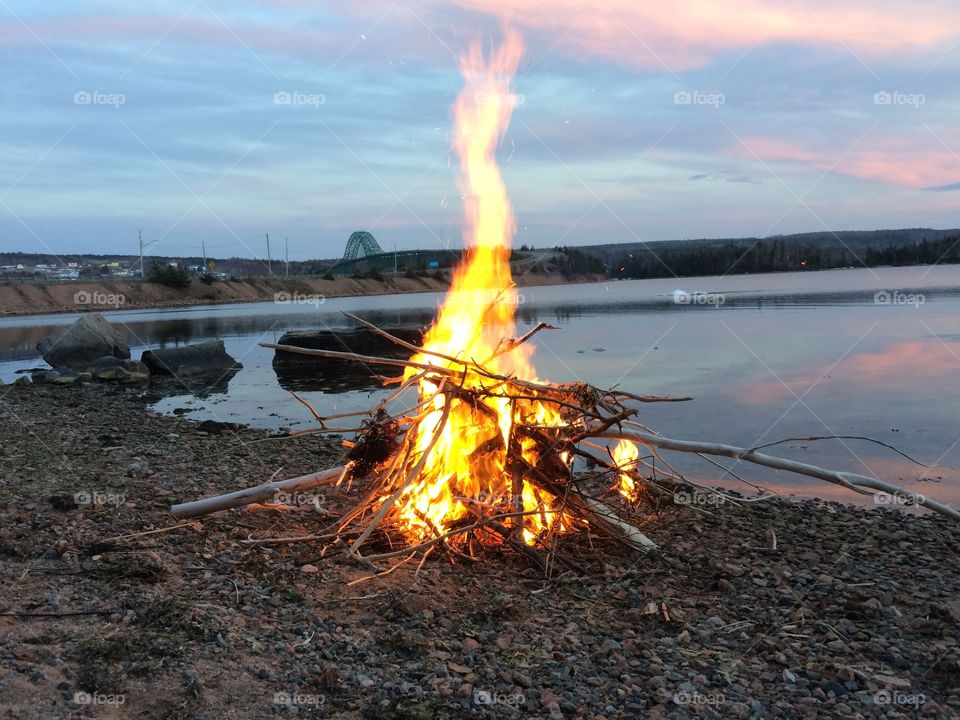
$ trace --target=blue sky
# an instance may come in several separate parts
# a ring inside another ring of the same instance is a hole
[[[203,239],[212,256],[263,256],[266,231],[279,242],[287,235],[292,258],[337,257],[352,230],[369,229],[387,249],[460,245],[456,158],[449,153],[450,107],[461,85],[456,59],[474,37],[496,40],[504,21],[519,29],[526,47],[516,82],[517,106],[499,157],[517,217],[516,242],[539,246],[893,227],[957,227],[960,204],[960,8],[953,2],[731,0],[726,3],[686,0],[665,4],[611,0],[594,9],[569,0],[487,0],[333,3],[280,0],[42,3],[0,1],[0,49],[4,70],[0,128],[0,249],[46,252],[135,252],[138,227],[158,254],[198,254]]]

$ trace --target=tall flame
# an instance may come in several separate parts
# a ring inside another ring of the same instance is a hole
[[[465,209],[464,238],[467,250],[463,263],[457,268],[435,324],[425,334],[422,353],[412,359],[457,370],[464,367],[442,356],[475,360],[493,372],[522,380],[535,380],[528,344],[498,355],[505,339],[514,337],[516,296],[509,263],[515,226],[512,208],[494,155],[507,128],[516,101],[511,86],[522,52],[522,40],[516,32],[506,29],[503,43],[486,58],[478,41],[472,44],[459,63],[465,84],[455,103],[453,145],[462,169],[461,187]],[[564,424],[556,408],[535,400],[518,400],[505,397],[485,397],[480,409],[444,394],[435,382],[421,379],[418,388],[429,414],[419,424],[416,452],[406,463],[424,462],[417,479],[404,490],[396,504],[401,524],[410,538],[418,541],[442,534],[452,522],[478,515],[522,513],[522,540],[533,544],[552,525],[562,530],[567,520],[554,506],[555,498],[517,478],[517,469],[507,466],[510,447],[533,465],[538,456],[532,442],[519,447],[510,430],[516,422],[554,426]],[[468,372],[461,382],[470,389],[491,380]],[[407,368],[406,378],[416,376],[416,369]]]

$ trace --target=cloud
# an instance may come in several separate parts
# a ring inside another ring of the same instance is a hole
[[[924,188],[927,190],[933,192],[948,192],[960,190],[960,182],[955,182],[933,187]]]
[[[907,137],[894,138],[882,137],[876,140],[868,137],[851,147],[828,148],[803,146],[789,141],[766,137],[747,137],[730,149],[731,154],[747,160],[761,160],[765,163],[784,163],[806,166],[821,172],[831,172],[863,180],[876,181],[907,188],[926,189],[936,185],[952,190],[946,184],[956,179],[958,161],[955,155],[941,145],[926,147],[915,138]]]
[[[490,13],[526,28],[547,31],[557,37],[555,52],[563,54],[590,54],[639,68],[666,68],[675,73],[708,64],[719,55],[773,43],[841,46],[869,58],[908,50],[921,51],[955,37],[960,20],[960,9],[955,4],[937,0],[920,5],[896,3],[889,0],[860,1],[850,0],[811,0],[801,3],[766,0],[677,0],[667,3],[614,0],[586,5],[578,0],[453,0],[464,8]]]

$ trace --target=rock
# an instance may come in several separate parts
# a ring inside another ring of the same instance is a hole
[[[726,594],[731,594],[735,592],[735,588],[731,582],[724,578],[720,578],[716,583],[717,591]]]
[[[904,691],[909,690],[912,686],[909,680],[887,675],[878,674],[873,676],[875,681],[892,690]]]
[[[159,375],[191,376],[209,373],[221,372],[234,368],[239,368],[243,366],[226,353],[223,340],[213,340],[201,343],[146,351],[142,354],[141,360],[151,373]]]
[[[711,628],[717,630],[721,629],[727,625],[724,620],[718,616],[715,615],[708,618],[706,622]]]
[[[654,691],[665,687],[667,680],[665,676],[661,675],[657,675],[650,678],[647,683],[647,687],[652,691]]]
[[[67,329],[43,338],[36,346],[45,361],[53,367],[61,367],[77,370],[82,370],[95,360],[104,356],[111,356],[125,359],[131,356],[125,337],[101,315],[97,313],[92,313],[83,316]]]
[[[45,372],[34,374],[33,378],[34,382],[56,385],[72,385],[81,382],[91,382],[93,376],[88,372],[78,372],[65,368],[61,368]]]
[[[784,681],[791,684],[795,684],[797,679],[795,674],[788,668],[784,668],[782,672],[782,676]]]
[[[322,391],[379,387],[380,383],[364,364],[337,358],[330,358],[276,350],[272,365],[280,385],[286,389]],[[409,358],[410,351],[383,336],[365,328],[328,330],[292,331],[283,334],[276,344],[295,347],[353,353],[362,355],[391,358]],[[395,337],[412,344],[419,345],[422,341],[422,328],[411,325],[386,325],[381,328]]]
[[[136,383],[149,381],[150,373],[149,369],[143,362],[129,359],[121,359],[111,356],[103,356],[92,362],[88,369],[95,379],[103,381],[111,381],[123,383]]]

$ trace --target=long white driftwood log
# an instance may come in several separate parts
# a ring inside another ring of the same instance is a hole
[[[588,436],[596,438],[625,439],[666,450],[722,456],[820,479],[859,492],[864,492],[862,488],[888,493],[909,499],[913,502],[952,519],[960,521],[960,511],[919,494],[868,476],[822,468],[814,465],[789,460],[730,445],[672,439],[645,432],[609,429],[595,434],[587,432]]]
[[[269,482],[250,488],[223,495],[211,497],[171,506],[171,513],[178,518],[191,518],[271,499],[277,492],[294,492],[305,491],[316,487],[335,484],[343,472],[343,467],[337,467],[324,471],[301,476],[277,482]]]

